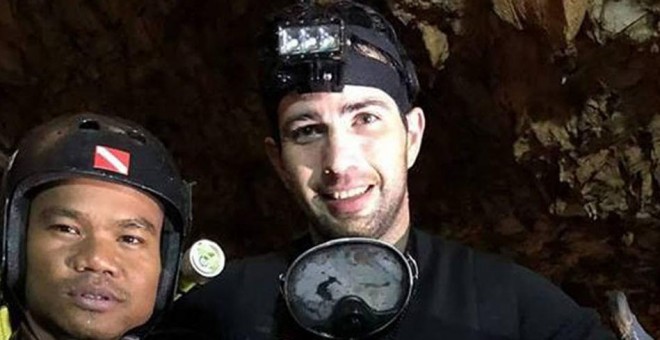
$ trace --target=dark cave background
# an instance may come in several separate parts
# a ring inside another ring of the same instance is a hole
[[[419,160],[409,175],[414,225],[483,250],[502,254],[548,277],[583,305],[594,307],[608,320],[606,291],[616,289],[625,291],[639,320],[651,334],[660,339],[660,239],[659,214],[660,100],[659,5],[643,0],[522,1],[508,0],[393,0],[368,2],[392,19],[419,70],[422,92],[417,103],[427,112],[427,131]],[[262,253],[281,246],[306,229],[304,219],[272,171],[262,148],[268,128],[256,89],[256,35],[266,14],[288,2],[245,0],[78,1],[0,0],[0,169],[4,168],[15,141],[30,128],[55,116],[85,110],[126,117],[141,124],[161,138],[174,155],[185,177],[196,182],[194,193],[194,238],[207,237],[219,242],[231,258]]]

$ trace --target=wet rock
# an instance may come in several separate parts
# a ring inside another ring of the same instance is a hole
[[[651,2],[646,2],[638,0],[594,0],[589,12],[589,16],[594,25],[594,29],[590,32],[594,39],[600,43],[603,44],[620,36],[624,36],[638,43],[642,43],[658,37],[660,33],[657,23],[657,14],[660,6]]]
[[[590,2],[589,0],[564,0],[558,1],[514,0],[493,0],[493,9],[501,19],[511,24],[515,27],[521,30],[527,28],[536,29],[546,34],[553,44],[559,47],[567,45],[571,43],[579,31]]]
[[[436,69],[441,70],[445,61],[449,56],[449,49],[447,36],[439,30],[436,26],[430,25],[427,23],[421,22],[417,25],[422,33],[422,37],[429,55],[429,58],[432,66]]]
[[[660,338],[659,288],[660,250],[660,67],[657,38],[644,33],[659,12],[657,1],[600,1],[587,9],[588,20],[582,20],[584,1],[366,0],[392,19],[419,72],[422,89],[417,103],[424,109],[427,123],[421,155],[408,175],[414,225],[486,251],[499,252],[553,280],[580,303],[596,308],[608,319],[605,291],[624,288],[641,324],[656,338]],[[270,130],[258,96],[256,35],[266,14],[290,0],[185,1],[177,0],[76,1],[0,0],[0,150],[6,157],[13,143],[29,128],[56,115],[83,109],[115,114],[135,120],[159,136],[175,156],[186,177],[197,182],[194,191],[195,230],[192,237],[207,237],[220,242],[230,258],[262,253],[282,245],[306,229],[305,217],[279,181],[263,153],[263,140]],[[643,44],[626,36],[640,23]],[[622,33],[620,29],[644,11],[647,16]],[[624,5],[633,8],[620,20],[611,18]],[[629,232],[635,235],[632,245],[627,247],[621,237]]]

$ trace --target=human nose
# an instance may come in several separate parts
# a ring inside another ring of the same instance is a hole
[[[117,254],[113,247],[115,245],[110,241],[94,236],[88,236],[78,244],[78,246],[72,257],[72,266],[75,271],[80,272],[92,272],[115,277],[119,272],[117,264]]]
[[[325,144],[323,152],[323,177],[326,182],[335,182],[356,169],[357,169],[359,160],[358,154],[360,149],[357,139],[349,133],[335,130],[329,132],[327,141]]]

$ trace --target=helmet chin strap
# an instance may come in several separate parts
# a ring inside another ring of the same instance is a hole
[[[46,340],[41,337],[35,329],[36,327],[36,323],[27,309],[21,302],[17,302],[16,306],[19,310],[20,317],[21,317],[17,326],[18,328],[16,331],[22,332],[21,331],[27,332],[33,339],[38,340]],[[14,297],[15,301],[20,301],[15,296]]]

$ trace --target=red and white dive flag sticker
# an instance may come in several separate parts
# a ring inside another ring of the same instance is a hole
[[[125,175],[128,175],[130,167],[130,153],[121,150],[99,145],[100,146],[96,146],[94,158],[94,168],[107,170]]]

